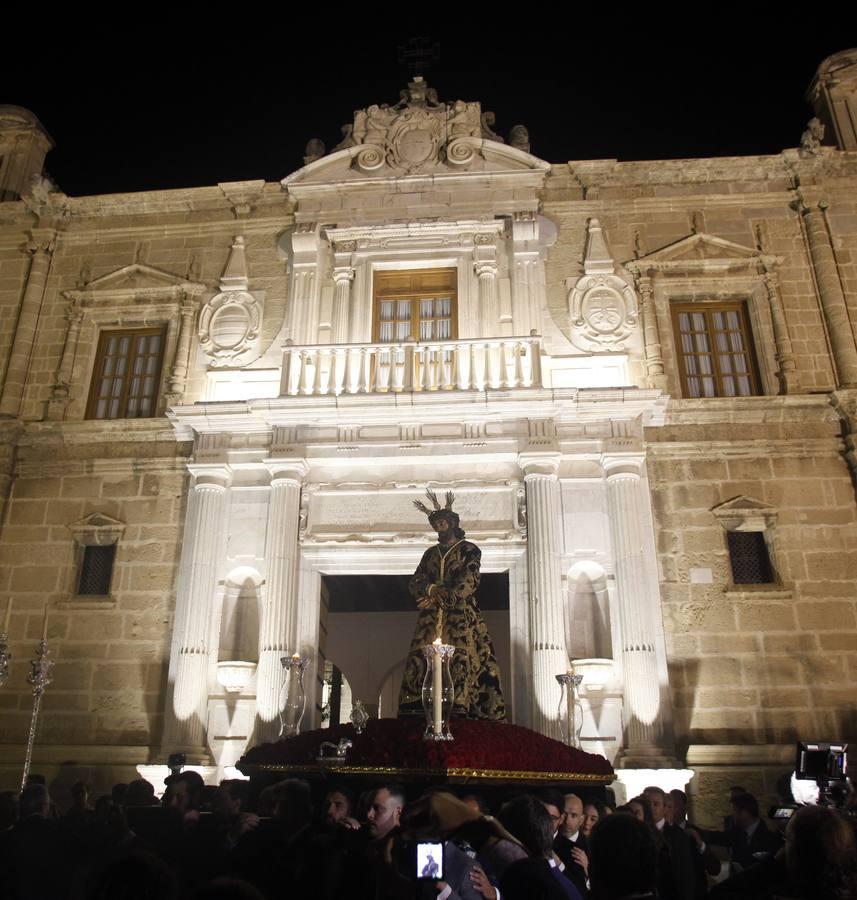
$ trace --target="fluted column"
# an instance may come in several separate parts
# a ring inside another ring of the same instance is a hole
[[[639,765],[640,761],[661,762],[670,756],[664,725],[669,713],[661,708],[661,693],[658,667],[656,626],[659,620],[659,597],[646,566],[645,553],[646,537],[643,526],[646,518],[641,477],[642,459],[615,457],[602,460],[606,475],[608,512],[618,594],[624,691],[625,746],[623,756]]]
[[[520,453],[519,464],[524,473],[527,507],[527,549],[529,592],[530,641],[533,700],[533,729],[545,735],[551,734],[560,697],[560,687],[554,676],[566,672],[568,664],[564,629],[561,560],[562,546],[562,522],[559,481],[557,475],[561,454],[550,452]]]
[[[837,268],[832,245],[828,233],[823,211],[827,206],[825,202],[808,205],[800,199],[796,205],[804,220],[809,248],[819,294],[840,387],[850,388],[857,387],[857,349]]]
[[[27,249],[33,256],[15,331],[14,339],[0,399],[0,415],[15,416],[19,414],[36,334],[41,307],[56,237],[54,229],[34,232]]]
[[[231,479],[230,471],[224,466],[190,466],[195,478],[189,497],[182,565],[182,575],[177,602],[177,622],[179,630],[178,660],[173,692],[172,719],[168,729],[171,749],[185,749],[197,751],[204,747],[206,710],[208,695],[209,635],[212,609],[217,585],[217,574],[226,528],[228,490]]]
[[[499,307],[497,287],[497,279],[498,269],[495,261],[482,260],[475,262],[474,269],[478,279],[479,289],[479,299],[482,323],[482,335],[499,335]]]
[[[349,343],[349,335],[351,288],[355,273],[353,267],[349,266],[336,266],[333,271],[333,277],[335,285],[334,294],[334,303],[332,329],[332,339],[334,343]]]
[[[266,588],[260,628],[260,653],[257,674],[257,704],[256,743],[276,740],[279,733],[279,695],[283,676],[280,658],[296,648],[295,628],[298,597],[298,576],[299,554],[298,539],[301,487],[309,468],[304,459],[268,460],[271,473],[271,488],[267,522],[265,556],[267,564]]]
[[[775,356],[778,366],[777,376],[780,383],[780,394],[786,394],[793,393],[801,389],[790,337],[785,318],[779,286],[779,279],[774,271],[765,271],[765,283],[772,320],[775,348]]]
[[[664,390],[666,386],[666,378],[658,322],[653,297],[653,289],[651,277],[645,274],[640,274],[637,278],[637,285],[641,303],[644,346],[647,380],[650,387]]]

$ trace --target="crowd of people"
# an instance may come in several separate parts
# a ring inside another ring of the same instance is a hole
[[[483,796],[439,786],[412,798],[401,785],[384,784],[355,795],[344,785],[329,788],[320,803],[307,782],[291,778],[260,789],[252,781],[228,780],[208,788],[196,772],[186,771],[171,775],[161,802],[146,780],[118,786],[90,806],[87,785],[75,784],[71,809],[59,816],[45,784],[35,777],[19,796],[0,793],[0,896],[14,900],[217,900],[274,900],[278,898],[485,900],[599,900],[781,898],[845,900],[857,897],[857,848],[852,818],[825,806],[800,807],[782,831],[765,823],[755,798],[739,787],[732,790],[729,815],[720,831],[703,830],[690,823],[685,793],[652,787],[615,809],[605,799],[547,790],[508,790],[505,796],[492,795],[493,809]],[[431,842],[420,857],[419,842]]]

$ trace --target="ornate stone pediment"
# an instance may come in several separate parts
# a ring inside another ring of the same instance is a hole
[[[550,166],[521,148],[530,146],[518,133],[524,130],[520,125],[512,146],[504,144],[491,128],[495,118],[491,112],[483,113],[479,102],[440,103],[433,89],[429,88],[421,77],[416,77],[401,94],[400,101],[393,106],[375,104],[355,112],[353,122],[343,127],[343,139],[330,154],[324,155],[320,141],[310,141],[313,151],[306,156],[307,165],[282,181],[286,187],[305,181],[337,180],[382,174],[386,177],[431,174],[477,168],[492,170],[547,170]]]
[[[777,510],[768,504],[749,496],[740,495],[714,507],[711,511],[726,529],[732,531],[763,531],[777,520]]]
[[[677,273],[688,272],[758,271],[772,268],[781,261],[778,257],[771,256],[753,248],[709,234],[700,232],[692,234],[642,257],[627,262],[625,267],[636,273],[651,271],[673,272]]]
[[[206,289],[204,285],[164,271],[143,263],[136,262],[120,268],[91,281],[86,281],[80,288],[64,292],[67,299],[82,300],[104,297],[115,299],[123,299],[136,297],[157,298],[185,295],[198,295]]]

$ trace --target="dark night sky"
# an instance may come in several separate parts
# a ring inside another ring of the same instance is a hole
[[[90,34],[86,43],[58,33],[39,64],[0,73],[0,102],[25,106],[37,114],[58,145],[47,158],[47,169],[66,193],[76,195],[207,185],[245,179],[278,180],[300,166],[306,139],[318,135],[331,149],[354,109],[374,103],[395,103],[409,73],[395,52],[411,37],[420,34],[440,43],[441,58],[425,74],[443,100],[478,100],[497,115],[496,131],[504,135],[518,122],[529,126],[533,153],[553,163],[574,159],[615,158],[622,160],[765,154],[796,146],[810,112],[803,95],[819,62],[829,54],[857,44],[857,32],[841,27],[771,38],[772,15],[758,29],[746,22],[739,38],[724,28],[694,26],[692,35],[665,40],[636,29],[633,21],[570,24],[547,41],[517,28],[499,36],[462,28],[460,34],[425,27],[366,37],[330,23],[306,41],[280,22],[254,22],[251,30],[224,20],[207,34],[190,32],[174,38],[166,29],[131,26],[118,40]]]

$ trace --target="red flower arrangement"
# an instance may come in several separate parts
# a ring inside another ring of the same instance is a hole
[[[408,770],[441,773],[452,770],[535,773],[595,776],[599,780],[610,781],[614,770],[604,757],[584,752],[520,726],[483,720],[452,719],[453,742],[439,742],[423,740],[425,724],[421,718],[370,719],[364,732],[358,735],[350,724],[310,731],[286,740],[254,747],[239,761],[238,768],[249,771],[257,767],[316,768],[320,744],[325,741],[336,743],[343,738],[349,738],[354,744],[347,754],[345,765],[349,767],[397,769],[406,774]]]

